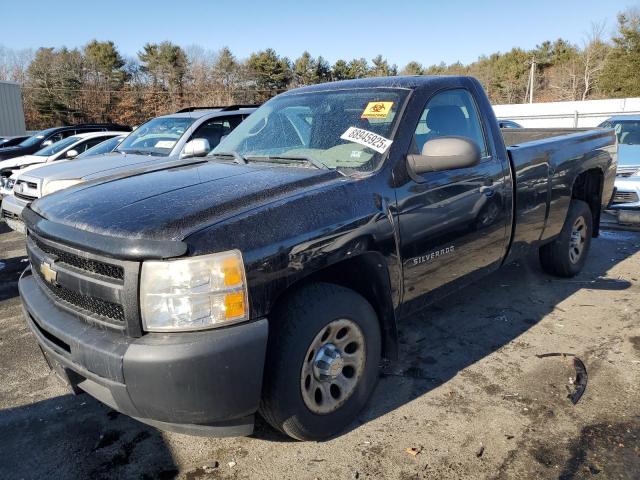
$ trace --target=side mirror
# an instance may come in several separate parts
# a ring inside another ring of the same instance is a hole
[[[407,162],[410,169],[416,174],[472,167],[478,164],[481,158],[481,153],[477,144],[468,138],[457,136],[450,136],[437,138],[427,141],[423,147],[421,154],[413,154],[407,155]]]
[[[42,148],[47,147],[53,144],[53,141],[51,140],[45,140],[42,144]]]
[[[210,149],[210,145],[207,139],[196,138],[188,142],[184,147],[182,155],[182,158],[201,157],[205,156],[209,153]]]
[[[66,158],[70,159],[73,158],[77,157],[79,154],[78,150],[72,149],[66,152]]]

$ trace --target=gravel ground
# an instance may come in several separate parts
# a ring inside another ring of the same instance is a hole
[[[572,280],[560,280],[542,274],[534,258],[506,267],[483,281],[440,302],[401,326],[401,360],[385,366],[372,402],[345,434],[324,443],[293,443],[260,422],[252,438],[208,439],[160,432],[110,410],[85,394],[74,398],[48,369],[22,318],[16,286],[19,273],[25,266],[23,240],[0,224],[0,478],[175,478],[187,479],[222,478],[360,479],[467,478],[638,478],[640,474],[640,330],[638,321],[640,284],[640,232],[606,231],[594,243],[584,272]],[[575,374],[571,357],[536,357],[547,352],[571,352],[583,360],[589,374],[586,393],[575,406],[566,398]]]

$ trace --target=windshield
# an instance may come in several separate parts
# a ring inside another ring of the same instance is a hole
[[[111,152],[122,142],[125,137],[123,135],[118,137],[114,137],[104,141],[87,150],[75,158],[79,159],[91,156],[100,155]]]
[[[365,88],[363,89],[335,90],[285,95],[274,98],[262,106],[235,129],[211,152],[210,156],[232,154],[247,161],[258,160],[299,165],[301,161],[318,166],[339,170],[346,174],[350,170],[369,172],[375,170],[380,164],[391,143],[392,132],[398,117],[397,113],[409,93],[408,89],[388,88]]]
[[[81,140],[81,137],[75,136],[71,136],[73,137],[68,137],[50,145],[34,153],[34,155],[39,156],[49,156],[54,155],[58,153],[67,148],[73,144]]]
[[[606,128],[614,128],[619,144],[636,145],[640,145],[640,120],[629,120],[627,121],[608,121],[600,125]]]
[[[195,120],[194,118],[184,117],[162,117],[153,119],[140,126],[134,131],[117,147],[116,151],[126,153],[165,156],[169,155],[177,142]]]
[[[21,147],[29,147],[34,145],[41,141],[41,140],[45,138],[45,137],[48,132],[49,131],[46,130],[39,132],[30,137],[23,141],[18,145]]]

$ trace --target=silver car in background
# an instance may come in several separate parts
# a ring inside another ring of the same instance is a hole
[[[181,163],[191,159],[205,156],[230,132],[256,109],[252,106],[237,105],[223,108],[188,108],[173,114],[157,117],[143,124],[129,134],[110,152],[78,158],[72,162],[60,162],[20,173],[14,180],[13,194],[4,197],[0,211],[1,216],[12,229],[20,231],[25,230],[21,218],[22,210],[33,201],[39,198],[84,182],[124,176],[162,164],[169,162]]]

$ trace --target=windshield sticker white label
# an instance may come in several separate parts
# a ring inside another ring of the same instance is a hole
[[[381,101],[377,102],[369,102],[362,114],[360,118],[371,118],[384,119],[388,116],[391,111],[394,102],[384,102]]]
[[[372,149],[380,153],[384,153],[389,148],[393,141],[369,131],[354,127],[350,127],[339,137],[342,139],[363,145]]]
[[[175,144],[176,143],[175,141],[167,140],[161,140],[157,142],[156,141],[155,148],[172,148]]]

